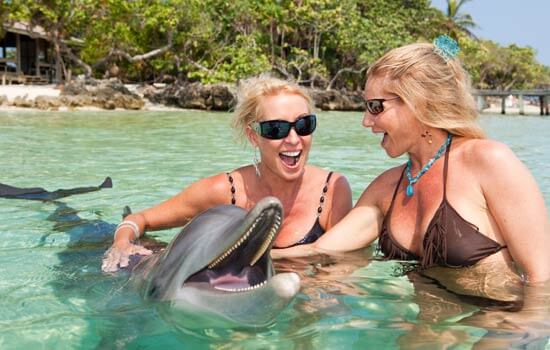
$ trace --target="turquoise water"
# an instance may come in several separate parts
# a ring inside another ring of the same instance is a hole
[[[43,113],[13,111],[0,113],[0,158],[2,162],[0,182],[20,187],[43,187],[50,190],[80,186],[98,185],[106,175],[113,178],[114,188],[62,199],[60,204],[0,198],[0,348],[79,348],[83,349],[110,348],[148,349],[168,346],[182,348],[300,348],[397,348],[416,325],[419,309],[412,283],[398,273],[400,264],[370,259],[370,251],[341,258],[320,258],[283,264],[278,268],[298,270],[304,279],[302,290],[295,302],[284,311],[272,327],[254,330],[224,330],[212,329],[177,332],[158,315],[154,305],[143,303],[137,292],[127,284],[127,275],[105,275],[100,272],[101,255],[108,245],[108,237],[126,205],[138,210],[162,201],[200,177],[229,170],[252,160],[252,150],[238,143],[229,126],[229,114],[194,111],[168,112],[99,112]],[[321,113],[309,162],[347,174],[356,200],[365,185],[386,168],[404,160],[390,160],[378,146],[380,139],[361,127],[361,113]],[[481,121],[490,137],[506,142],[532,171],[550,208],[550,147],[546,141],[550,130],[550,118],[484,115]],[[427,347],[447,342],[459,348],[468,348],[488,332],[482,327],[461,322],[464,312],[454,317],[421,324],[437,335]],[[60,216],[51,215],[57,210],[74,211],[77,221],[60,222]],[[549,325],[538,323],[525,323],[527,334],[538,333]],[[169,241],[176,229],[155,233],[159,240]],[[465,303],[459,305],[471,313],[472,307]],[[526,343],[535,343],[536,339],[524,338]],[[98,243],[89,242],[95,233]]]

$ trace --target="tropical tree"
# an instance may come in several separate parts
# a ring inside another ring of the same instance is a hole
[[[463,5],[473,0],[447,0],[447,8],[446,15],[448,19],[449,23],[450,30],[453,31],[457,30],[463,32],[467,34],[471,37],[476,38],[472,31],[477,25],[470,14],[464,13],[460,11]]]
[[[462,50],[461,58],[478,88],[497,88],[538,86],[548,82],[549,69],[536,62],[533,50],[514,46],[506,47],[474,37],[471,30],[476,26],[471,16],[462,11],[468,0],[447,0],[447,13],[431,6],[430,0],[133,0],[0,0],[0,19],[23,21],[41,25],[49,35],[58,66],[57,72],[74,72],[96,77],[116,76],[124,81],[199,81],[203,83],[232,82],[269,70],[315,88],[358,90],[364,85],[365,71],[375,60],[392,48],[419,41],[428,42],[441,33],[447,33],[459,40]],[[80,38],[78,47],[68,47],[73,37]]]
[[[0,1],[0,24],[3,24],[6,20],[8,17],[10,12],[9,9],[9,3],[2,1]],[[3,25],[0,25],[0,38],[3,37],[4,31]]]

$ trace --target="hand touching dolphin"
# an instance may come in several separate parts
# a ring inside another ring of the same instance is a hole
[[[144,258],[134,269],[132,278],[141,289],[143,297],[148,300],[162,301],[160,311],[163,316],[177,327],[185,328],[206,327],[265,326],[273,322],[278,314],[292,301],[300,287],[300,280],[296,273],[275,274],[270,256],[272,244],[279,230],[282,220],[282,206],[278,199],[270,196],[260,201],[247,213],[244,209],[229,205],[214,207],[202,213],[189,222],[162,253]]]

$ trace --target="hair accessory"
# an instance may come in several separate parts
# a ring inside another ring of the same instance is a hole
[[[455,40],[450,37],[446,35],[439,35],[433,42],[434,46],[434,52],[443,58],[447,62],[453,59],[457,56],[460,51],[460,48]]]
[[[126,221],[123,221],[119,224],[118,225],[115,231],[114,238],[114,240],[116,240],[116,236],[119,231],[122,227],[129,227],[132,231],[134,235],[134,241],[138,239],[140,237],[140,233],[139,226],[134,222],[128,220],[124,220]]]
[[[411,159],[408,160],[406,168],[406,175],[409,183],[406,188],[406,193],[407,197],[412,197],[414,193],[413,186],[420,178],[423,175],[429,170],[436,160],[440,158],[451,142],[452,138],[452,134],[449,134],[446,140],[438,150],[433,158],[431,158],[428,162],[413,179],[411,172],[412,163]]]

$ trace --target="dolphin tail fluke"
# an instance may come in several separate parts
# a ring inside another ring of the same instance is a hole
[[[102,184],[98,186],[82,187],[67,189],[61,189],[51,192],[40,187],[26,188],[20,188],[4,184],[0,184],[0,197],[7,198],[48,201],[54,201],[58,199],[77,194],[81,194],[100,190],[104,188],[112,188],[113,186],[111,177],[106,177]]]
[[[102,184],[99,187],[100,189],[105,188],[111,188],[113,187],[112,180],[110,177],[106,177]]]

